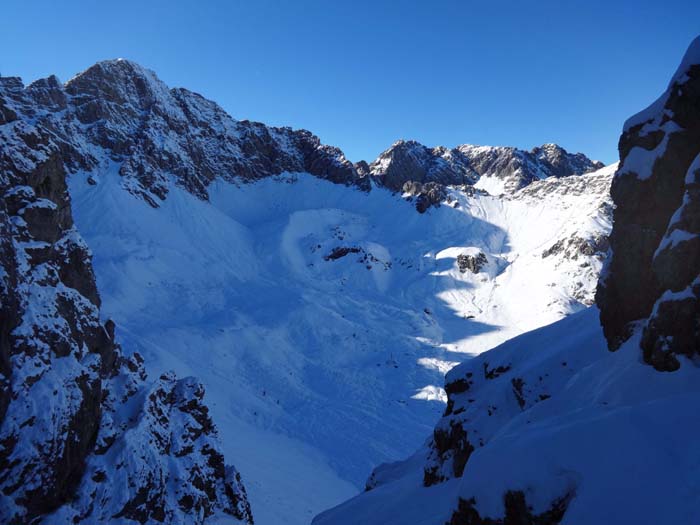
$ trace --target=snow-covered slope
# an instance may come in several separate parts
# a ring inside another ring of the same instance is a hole
[[[693,42],[667,91],[656,103],[626,123],[620,143],[621,162],[611,189],[615,206],[610,255],[598,287],[599,304],[550,325],[519,336],[452,369],[446,376],[447,407],[430,440],[406,461],[379,466],[368,481],[367,492],[316,517],[314,525],[374,524],[539,525],[608,523],[637,525],[694,524],[700,520],[700,444],[696,438],[700,423],[696,410],[700,399],[698,356],[700,345],[700,161],[700,37]]]
[[[608,190],[614,167],[575,177],[535,169],[523,189],[510,188],[507,196],[493,196],[469,186],[447,187],[432,183],[428,207],[420,204],[426,188],[402,196],[371,176],[368,166],[350,164],[338,149],[326,146],[308,132],[234,120],[213,103],[183,89],[168,89],[153,73],[125,60],[100,62],[62,86],[54,77],[24,87],[18,79],[2,79],[0,112],[16,122],[3,137],[18,151],[32,153],[33,125],[49,137],[57,152],[55,161],[66,173],[77,227],[92,251],[104,318],[116,320],[116,335],[128,356],[138,351],[153,379],[172,369],[179,375],[199,377],[207,390],[206,402],[221,433],[223,453],[242,471],[257,524],[308,523],[314,514],[357,493],[374,465],[406,456],[419,446],[445,408],[444,374],[452,366],[518,334],[556,320],[591,304],[611,219]],[[533,166],[569,166],[555,146],[525,156]],[[200,388],[174,387],[168,374],[156,386],[178,408],[178,392],[186,391],[203,403]],[[149,440],[149,421],[132,428],[121,454],[130,455],[133,441]],[[79,494],[94,494],[94,485],[85,479]],[[149,394],[143,410],[159,410]]]
[[[114,164],[103,170],[90,173],[101,182],[91,186],[87,174],[77,174],[70,181],[78,225],[92,249],[106,314],[118,320],[119,336],[143,354],[154,372],[173,368],[181,374],[196,374],[204,380],[214,417],[222,432],[226,454],[238,458],[258,523],[301,523],[360,489],[373,465],[406,455],[418,446],[444,408],[443,373],[456,363],[520,333],[562,317],[591,303],[603,248],[596,245],[609,227],[607,192],[612,170],[566,181],[547,180],[509,199],[450,191],[455,207],[444,205],[421,216],[411,203],[387,191],[362,192],[303,174],[283,176],[240,186],[219,180],[209,187],[209,203],[175,187],[157,210],[124,190]],[[477,273],[459,266],[458,257],[483,253],[486,260]]]
[[[686,359],[676,375],[661,374],[639,360],[639,334],[615,353],[609,353],[599,323],[597,308],[592,307],[562,321],[518,337],[452,370],[447,378],[450,401],[448,412],[436,427],[432,442],[403,463],[381,466],[373,473],[371,490],[315,518],[314,525],[407,525],[512,523],[588,525],[592,523],[641,524],[696,524],[700,499],[696,470],[700,447],[694,435],[699,427],[696,408],[700,395],[696,366]]]

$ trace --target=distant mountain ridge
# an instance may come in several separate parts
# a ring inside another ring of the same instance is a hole
[[[16,77],[0,77],[0,121],[8,122],[20,115],[37,120],[60,146],[69,171],[91,171],[99,160],[99,150],[108,150],[112,161],[121,163],[120,173],[127,188],[155,206],[166,197],[169,177],[198,197],[207,199],[207,186],[217,177],[249,181],[286,172],[306,172],[335,183],[351,185],[370,191],[371,183],[401,192],[406,182],[477,185],[482,177],[497,179],[501,193],[511,193],[538,179],[582,174],[604,167],[580,153],[572,154],[554,144],[547,144],[529,151],[508,147],[462,145],[452,149],[441,147],[429,148],[414,141],[397,141],[370,164],[363,161],[352,164],[339,148],[322,144],[319,138],[308,131],[268,126],[255,122],[234,119],[215,103],[187,89],[169,88],[151,71],[129,60],[117,59],[99,62],[63,84],[54,76],[38,80],[26,86]]]
[[[400,140],[396,142],[369,165],[369,173],[381,184],[395,191],[401,190],[405,183],[413,181],[422,183],[435,182],[445,185],[478,185],[482,177],[495,179],[501,186],[501,193],[512,193],[536,180],[552,177],[579,175],[597,170],[603,167],[602,163],[591,160],[581,153],[571,154],[556,144],[546,144],[528,151],[510,147],[477,146],[465,144],[449,149],[441,146],[429,148],[415,141]]]

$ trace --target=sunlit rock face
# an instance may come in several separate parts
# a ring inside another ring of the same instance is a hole
[[[481,178],[494,179],[501,193],[511,193],[524,187],[533,181],[551,177],[557,178],[588,173],[604,167],[602,163],[591,160],[581,153],[572,154],[555,144],[546,144],[528,151],[510,147],[477,146],[466,144],[450,149],[441,146],[429,148],[415,141],[399,140],[385,151],[369,166],[369,172],[377,183],[398,192],[408,182],[427,183],[436,183],[444,185],[478,185]]]

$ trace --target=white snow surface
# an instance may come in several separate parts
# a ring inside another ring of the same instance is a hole
[[[482,364],[510,364],[510,370],[494,380],[486,380],[457,397],[455,409],[463,409],[472,437],[477,429],[486,444],[476,447],[468,461],[463,476],[426,488],[421,485],[427,451],[423,449],[404,462],[383,467],[385,480],[378,487],[318,516],[313,525],[430,525],[448,522],[460,499],[475,498],[475,507],[482,517],[503,518],[503,494],[509,490],[522,490],[535,515],[547,510],[553,501],[568,493],[573,495],[562,524],[579,525],[610,522],[618,525],[697,524],[700,492],[697,470],[700,459],[700,445],[695,437],[700,426],[696,408],[700,398],[696,364],[684,358],[679,372],[661,374],[641,361],[638,333],[616,352],[609,352],[600,327],[597,308],[593,307],[548,326],[520,336],[449,372],[453,381],[471,371],[477,378]],[[550,398],[532,400],[525,392],[526,404],[520,408],[513,393],[512,378],[524,379],[524,390],[540,388],[538,376]]]
[[[150,377],[172,369],[180,376],[198,376],[207,389],[206,401],[219,428],[226,457],[242,474],[257,525],[308,524],[314,515],[358,493],[374,465],[408,456],[426,439],[444,408],[444,373],[455,365],[524,332],[553,322],[584,307],[581,298],[591,301],[601,262],[594,257],[571,258],[561,253],[544,258],[541,253],[562,239],[608,234],[610,225],[603,210],[614,166],[589,175],[536,182],[508,198],[450,192],[459,207],[443,206],[420,215],[411,203],[380,188],[366,193],[304,174],[285,175],[239,185],[217,179],[209,188],[210,202],[203,201],[174,185],[158,210],[124,189],[116,164],[106,164],[91,174],[98,185],[87,184],[87,174],[74,174],[69,181],[76,225],[92,251],[104,317],[114,319],[124,350],[143,353]],[[458,271],[456,255],[483,252],[489,261],[478,274]]]

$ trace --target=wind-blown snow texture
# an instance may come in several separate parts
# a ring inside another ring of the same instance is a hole
[[[616,206],[611,240],[612,256],[600,283],[601,311],[595,306],[544,328],[521,335],[452,369],[446,376],[447,408],[428,443],[406,461],[379,466],[367,482],[368,492],[316,517],[314,525],[375,524],[532,524],[696,524],[700,518],[700,490],[697,404],[700,400],[697,356],[699,346],[698,280],[697,175],[700,146],[696,130],[700,119],[700,38],[692,44],[667,92],[659,101],[627,123],[620,143],[621,163],[612,186]]]
[[[397,176],[415,184],[402,197],[372,166],[350,164],[338,149],[322,145],[311,133],[234,120],[213,103],[184,89],[168,89],[154,74],[126,60],[99,63],[62,86],[54,77],[23,87],[19,81],[3,79],[1,112],[17,123],[3,129],[3,139],[15,150],[36,155],[34,142],[21,140],[23,126],[35,126],[49,137],[59,165],[67,171],[77,226],[93,252],[103,317],[116,320],[116,335],[128,356],[138,350],[155,385],[139,389],[125,406],[144,415],[108,452],[109,465],[129,464],[141,451],[143,479],[161,479],[163,464],[146,458],[190,449],[190,443],[175,438],[164,451],[161,438],[185,427],[194,428],[193,461],[182,459],[174,469],[189,469],[195,488],[200,459],[207,455],[212,422],[197,411],[181,415],[184,394],[203,410],[201,389],[190,379],[177,383],[167,371],[200,377],[221,436],[221,451],[241,469],[258,524],[308,523],[314,514],[358,492],[373,465],[406,456],[421,443],[444,408],[443,374],[457,363],[517,335],[589,306],[607,246],[611,209],[607,193],[615,166],[581,176],[568,177],[597,167],[581,155],[570,156],[552,144],[530,153],[492,147],[495,156],[515,170],[490,168],[483,174],[513,181],[492,195],[473,186],[445,187],[463,180],[425,178],[417,181],[409,171]],[[83,510],[104,477],[129,485],[129,473],[88,458],[73,507]],[[207,497],[190,507],[216,511],[224,507],[225,483],[239,487],[217,460]],[[108,493],[114,502],[138,495],[137,489]],[[74,511],[66,506],[54,518],[68,519]],[[169,503],[175,486],[159,492]],[[125,504],[125,515],[144,516]],[[238,511],[245,520],[245,504]]]

